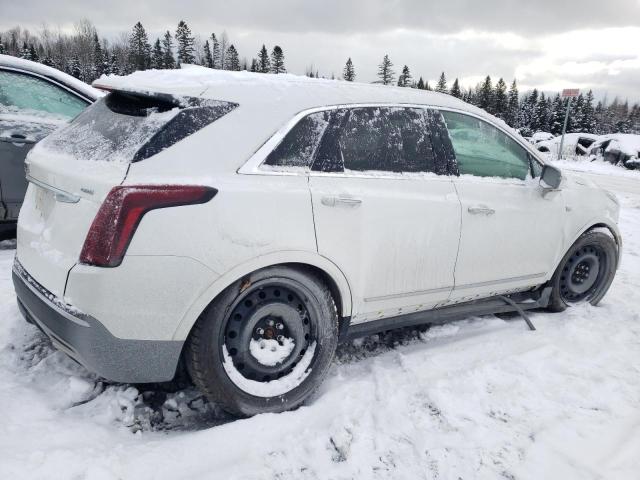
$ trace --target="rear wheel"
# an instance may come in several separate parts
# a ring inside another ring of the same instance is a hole
[[[214,301],[197,322],[191,334],[186,352],[188,368],[194,382],[210,399],[234,415],[249,416],[265,412],[278,412],[297,407],[313,392],[326,375],[336,348],[338,319],[335,304],[328,288],[316,276],[295,268],[273,267],[254,273],[229,287]]]
[[[614,278],[617,266],[617,247],[613,239],[607,234],[595,231],[591,231],[584,234],[574,243],[562,260],[550,282],[553,289],[548,309],[555,311],[561,311],[572,305],[588,302],[596,306],[607,292]]]

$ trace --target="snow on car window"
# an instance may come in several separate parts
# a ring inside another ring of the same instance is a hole
[[[80,115],[70,124],[47,138],[38,148],[46,149],[55,154],[67,155],[78,160],[118,162],[122,163],[135,162],[151,157],[210,124],[239,105],[233,103],[215,100],[157,94],[114,92],[99,100]]]
[[[7,113],[26,112],[32,115],[37,112],[42,116],[50,115],[67,120],[72,119],[87,107],[88,103],[64,89],[45,80],[25,74],[5,71],[0,71],[0,108],[6,109]]]
[[[472,116],[446,111],[441,111],[446,123],[457,161],[460,174],[466,174],[483,177],[516,178],[524,181],[530,172],[529,158],[526,150],[505,134],[486,122]]]
[[[351,109],[346,122],[338,137],[338,147],[344,162],[344,169],[354,171],[413,172],[436,172],[436,160],[430,139],[430,112],[422,109],[394,107],[368,107]]]
[[[106,97],[96,102],[67,127],[57,131],[43,141],[42,147],[60,154],[67,154],[78,160],[95,161],[130,162],[136,152],[180,111],[177,107],[170,110],[161,112],[156,108],[148,108],[141,114],[133,115],[119,112],[108,108]]]
[[[329,122],[329,112],[325,111],[310,114],[299,121],[289,132],[278,146],[270,153],[265,162],[265,165],[274,167],[278,166],[285,167],[310,167],[320,140]]]

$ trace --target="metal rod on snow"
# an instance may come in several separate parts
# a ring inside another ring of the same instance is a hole
[[[527,324],[530,330],[535,331],[536,329],[532,323],[529,317],[523,309],[511,299],[505,296],[499,296],[499,298],[505,302],[510,305],[520,314]]]

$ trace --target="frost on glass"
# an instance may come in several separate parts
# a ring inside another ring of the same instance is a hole
[[[111,93],[88,108],[69,125],[49,136],[37,147],[58,155],[65,155],[77,160],[123,163],[139,161],[154,155],[210,124],[237,106],[237,104],[213,100],[171,96],[166,95],[162,97],[119,93]]]
[[[466,115],[452,112],[442,111],[449,133],[457,161],[459,173],[485,177],[515,178],[525,180],[530,171],[529,159],[526,150],[501,131],[480,119]]]
[[[0,112],[15,114],[21,112],[37,117],[51,117],[58,119],[68,120],[73,118],[86,108],[88,104],[74,95],[59,87],[44,80],[24,74],[0,71]]]
[[[369,107],[351,109],[337,140],[340,154],[343,161],[345,170],[396,172],[401,173],[424,172],[446,173],[440,166],[431,141],[430,134],[434,126],[433,113],[423,109],[394,107]]]
[[[329,122],[329,111],[312,113],[308,115],[299,121],[289,132],[277,147],[270,153],[264,164],[271,166],[302,167],[310,167],[313,161],[317,147]]]
[[[95,161],[129,162],[143,145],[180,111],[177,107],[167,111],[160,111],[156,108],[146,109],[142,115],[132,115],[113,111],[107,106],[106,97],[97,102],[66,127],[53,133],[44,140],[41,147],[59,154],[68,155],[78,160]]]

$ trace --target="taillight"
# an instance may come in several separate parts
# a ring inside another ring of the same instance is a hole
[[[80,263],[103,267],[115,267],[120,265],[130,242],[144,214],[151,210],[170,207],[205,203],[215,196],[217,190],[211,187],[183,185],[139,185],[135,186],[119,186],[112,188],[100,208],[92,223],[84,243],[79,259]]]

